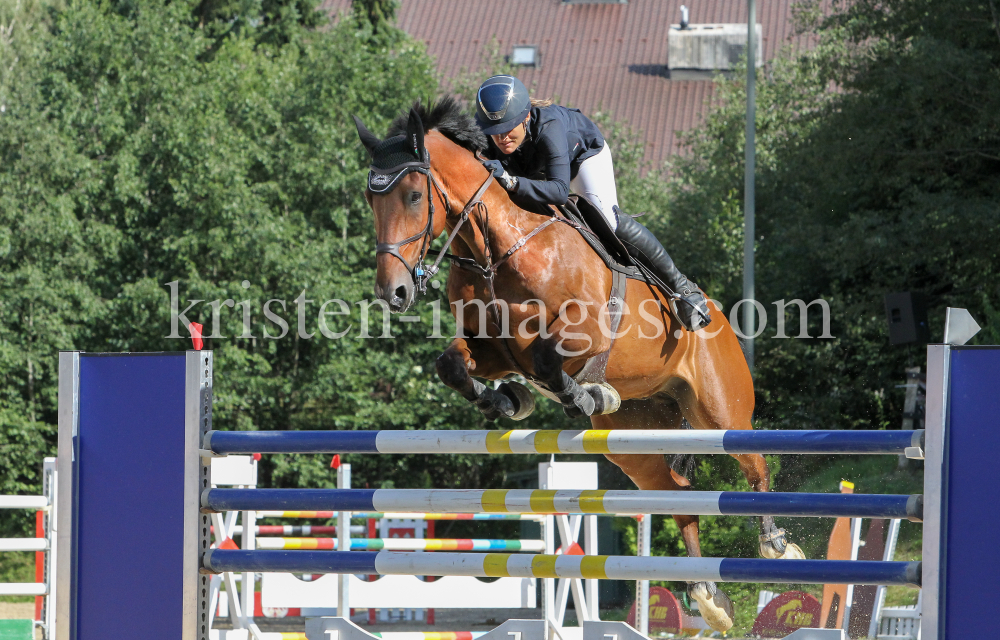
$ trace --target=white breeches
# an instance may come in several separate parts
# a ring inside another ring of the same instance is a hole
[[[607,220],[612,230],[616,229],[617,221],[613,208],[618,205],[617,194],[611,151],[606,141],[603,148],[598,154],[585,160],[581,163],[577,176],[570,182],[570,190],[575,193],[583,195],[594,204],[599,207]]]

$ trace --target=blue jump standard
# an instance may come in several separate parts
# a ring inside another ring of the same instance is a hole
[[[658,514],[884,518],[923,521],[923,498],[919,495],[889,495],[752,492],[640,491],[569,491],[543,492],[528,490],[510,490],[503,492],[504,503],[484,503],[483,497],[500,493],[479,490],[367,489],[209,489],[202,493],[201,507],[204,512],[247,511],[349,511],[466,513],[470,511],[487,511],[513,513],[601,513],[627,515],[649,513]],[[548,510],[532,507],[543,493],[554,497]]]
[[[428,436],[438,439],[433,453],[510,453],[505,451],[470,450],[468,443],[463,446],[457,444],[463,437],[471,438],[484,432],[437,431],[211,431],[204,447],[218,454],[281,453],[406,453],[407,438],[427,439],[419,436]],[[698,437],[705,442],[700,446],[691,446],[684,432],[677,432],[678,452],[712,454],[894,454],[903,455],[908,447],[923,447],[924,431],[866,431],[834,430],[770,431],[727,430],[723,431],[698,431]],[[619,440],[628,438],[629,431],[613,431],[616,437],[608,438],[609,444],[620,452],[649,453],[639,431],[636,443],[630,447]],[[672,443],[672,432],[658,436],[668,449]],[[564,453],[585,453],[585,451],[568,450]],[[542,434],[560,433],[552,431],[538,431]]]

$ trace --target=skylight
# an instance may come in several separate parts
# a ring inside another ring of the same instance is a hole
[[[539,66],[538,48],[534,45],[517,45],[512,48],[511,63],[515,65],[524,66]]]

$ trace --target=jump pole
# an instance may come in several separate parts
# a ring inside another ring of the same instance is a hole
[[[923,511],[922,497],[918,495],[893,495],[666,491],[597,490],[593,491],[547,490],[349,489],[208,489],[203,492],[201,506],[205,513],[253,510],[355,510],[436,512],[440,513],[478,511],[539,514],[706,515],[897,518],[921,521]]]
[[[377,552],[301,551],[254,551],[211,549],[204,556],[203,567],[212,573],[246,571],[292,573],[310,573],[558,578],[636,580],[753,582],[788,583],[842,583],[920,586],[921,574],[920,562],[734,559],[673,557],[593,556],[459,553]]]
[[[278,453],[457,454],[741,454],[745,453],[843,455],[880,454],[914,455],[917,449],[923,449],[924,431],[760,431],[738,430],[709,431],[697,430],[599,430],[429,431],[402,430],[384,431],[318,431],[210,431],[205,437],[202,448],[216,455],[257,453]]]

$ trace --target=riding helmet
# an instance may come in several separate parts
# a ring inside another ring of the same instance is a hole
[[[485,135],[505,134],[513,129],[526,118],[530,110],[530,101],[528,91],[521,81],[510,75],[496,75],[484,81],[477,92],[476,107],[476,121]]]

